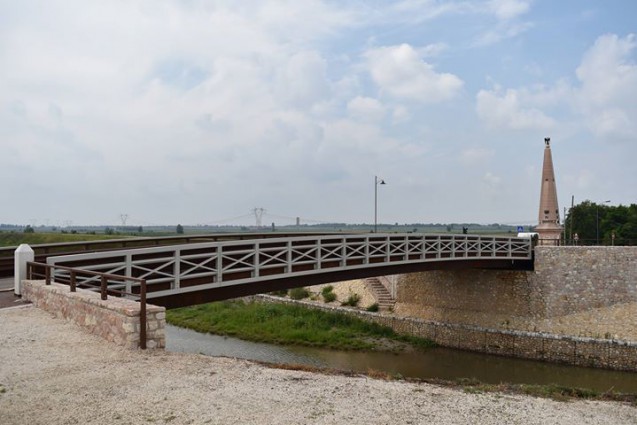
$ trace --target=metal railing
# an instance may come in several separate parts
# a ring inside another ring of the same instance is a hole
[[[109,295],[127,298],[128,299],[138,300],[140,304],[140,349],[146,349],[146,325],[147,321],[146,310],[147,287],[145,279],[99,272],[70,267],[59,265],[34,262],[27,262],[27,275],[30,280],[40,278],[44,279],[47,286],[52,282],[69,285],[71,292],[75,292],[78,287],[88,289],[94,291],[99,291],[102,300],[107,300]],[[136,288],[138,288],[138,292],[121,290],[123,286],[128,287],[127,282],[136,282]],[[113,282],[124,282],[124,284],[120,283]]]
[[[184,292],[269,280],[278,278],[355,269],[402,265],[426,262],[439,262],[459,260],[532,260],[533,245],[531,239],[523,238],[468,235],[376,234],[354,235],[329,235],[217,242],[147,248],[140,249],[49,257],[46,262],[51,265],[61,265],[120,276],[127,276],[145,279],[150,289],[149,298],[173,293]],[[126,291],[131,292],[134,287],[127,281]]]

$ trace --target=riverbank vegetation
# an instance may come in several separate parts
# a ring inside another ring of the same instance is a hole
[[[576,400],[614,401],[630,404],[637,407],[637,394],[617,392],[611,388],[607,391],[600,391],[555,384],[516,384],[503,382],[496,384],[485,383],[473,378],[461,378],[453,380],[448,380],[436,378],[406,378],[399,374],[394,374],[369,368],[363,375],[373,379],[392,381],[403,381],[415,383],[423,383],[459,389],[467,393],[474,394],[494,393],[529,396],[566,402]],[[257,361],[256,363],[275,369],[295,370],[332,375],[357,376],[362,374],[357,372],[312,366],[284,364]]]
[[[224,301],[167,311],[167,322],[173,325],[191,329],[200,332],[231,336],[252,341],[278,344],[301,345],[346,350],[375,350],[398,351],[413,348],[422,349],[434,346],[434,343],[426,339],[397,334],[390,328],[342,314],[312,309],[301,306],[237,301]]]

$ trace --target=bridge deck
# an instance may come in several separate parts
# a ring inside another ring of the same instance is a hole
[[[532,244],[530,239],[469,235],[375,234],[327,235],[217,242],[49,257],[46,263],[144,279],[147,284],[149,302],[172,307],[313,284],[358,278],[436,269],[465,268],[532,269]],[[68,272],[56,271],[55,280],[68,280]],[[125,284],[127,292],[135,292],[137,286],[132,282]],[[96,281],[97,277],[86,277],[86,281]]]

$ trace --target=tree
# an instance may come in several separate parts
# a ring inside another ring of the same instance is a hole
[[[28,225],[24,228],[23,232],[26,233],[35,233],[35,232],[34,228],[30,225]]]
[[[182,225],[180,224],[178,224],[176,228],[176,233],[179,234],[184,234],[184,229]]]
[[[637,243],[637,204],[613,206],[609,206],[604,203],[598,204],[587,200],[573,207],[566,218],[565,227],[570,240],[576,233],[581,244],[596,244],[599,231],[599,243],[606,245],[613,243],[617,245],[633,245]],[[615,241],[611,240],[614,233]]]

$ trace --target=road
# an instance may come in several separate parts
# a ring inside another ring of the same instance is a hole
[[[24,303],[20,297],[14,295],[14,281],[13,277],[9,278],[0,278],[0,309],[8,307],[12,307],[24,304]]]

